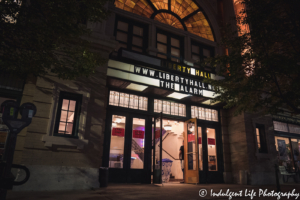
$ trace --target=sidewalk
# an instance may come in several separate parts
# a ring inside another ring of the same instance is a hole
[[[220,192],[220,189],[224,194],[229,188],[230,192],[239,194],[242,189],[241,197],[232,197],[233,200],[236,199],[240,200],[245,199],[250,200],[251,191],[256,192],[256,196],[252,199],[277,199],[277,197],[268,197],[264,196],[258,197],[259,189],[267,190],[267,192],[276,191],[276,186],[253,186],[247,185],[225,184],[200,184],[196,185],[188,184],[182,184],[175,182],[173,183],[168,183],[163,185],[137,184],[111,184],[106,188],[102,188],[94,190],[84,191],[56,191],[34,192],[21,192],[9,191],[7,195],[7,200],[35,200],[39,199],[52,200],[114,200],[143,200],[147,199],[162,200],[179,200],[186,199],[190,200],[209,199],[230,199],[227,196],[211,197],[211,189],[215,194]],[[282,185],[281,188],[282,192],[287,192],[296,189],[295,193],[300,193],[300,185],[295,185],[292,184],[288,185]],[[199,197],[199,190],[203,190],[201,194],[206,196],[205,197]],[[205,193],[204,189],[207,189],[207,196]],[[248,196],[245,195],[246,188]],[[295,199],[295,197],[290,197],[289,199]],[[280,199],[287,199],[283,197]],[[300,200],[300,196],[297,198]]]

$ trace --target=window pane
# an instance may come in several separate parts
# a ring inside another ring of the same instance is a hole
[[[212,110],[212,121],[218,122],[218,111],[216,110]]]
[[[201,107],[198,108],[199,115],[199,119],[201,119],[205,120],[205,109]]]
[[[127,45],[123,43],[119,43],[120,48],[122,48],[123,46],[123,48],[127,49]]]
[[[159,52],[163,53],[167,53],[167,46],[159,43],[157,43],[157,48]]]
[[[180,48],[180,41],[178,39],[172,38],[171,39],[171,46],[174,46]]]
[[[175,115],[175,105],[172,101],[171,104],[171,115]]]
[[[131,168],[134,169],[143,169],[144,165],[144,149],[145,123],[145,119],[143,119],[133,118],[132,136],[131,153]]]
[[[157,57],[164,59],[167,59],[167,56],[166,55],[158,54],[157,53]]]
[[[196,155],[197,157],[196,151],[197,151],[196,147],[195,138],[196,138],[195,133],[195,128],[197,128],[194,123],[191,122],[187,124],[188,128],[187,126],[187,152],[188,166],[188,170],[196,170]]]
[[[133,26],[133,34],[141,36],[143,36],[143,28],[137,27],[138,26]]]
[[[210,50],[204,49],[203,50],[203,56],[207,58],[211,57],[210,56]]]
[[[198,127],[198,141],[199,151],[198,149],[199,153],[199,170],[203,170],[203,157],[202,142],[202,128],[200,127]]]
[[[179,104],[177,103],[175,103],[175,115],[178,115],[179,111]]]
[[[180,62],[180,60],[181,59],[177,58],[172,57],[171,60],[175,62]]]
[[[135,109],[138,109],[138,96],[136,95],[130,95],[130,101],[129,105],[130,103],[129,108]]]
[[[170,114],[170,102],[166,101],[163,101],[163,113],[166,114]]]
[[[296,125],[288,124],[290,134],[291,133],[293,133],[300,134],[300,126],[298,125]]]
[[[192,45],[192,53],[200,54],[199,53],[199,47],[195,45]]]
[[[60,122],[59,125],[59,133],[64,133],[65,132],[66,124],[65,122]]]
[[[175,48],[171,48],[171,55],[178,57],[180,57],[180,50]]]
[[[142,53],[143,52],[142,48],[132,47],[133,52],[134,51],[141,52]]]
[[[73,122],[74,120],[74,112],[68,112],[68,117],[67,122]]]
[[[73,123],[67,123],[66,132],[65,134],[67,134],[71,135],[72,133],[73,127]]]
[[[114,91],[110,91],[110,95],[109,104],[110,105],[118,106],[119,98],[119,93]]]
[[[167,36],[159,33],[157,33],[157,41],[164,43],[167,43]]]
[[[142,38],[134,36],[133,37],[132,43],[135,45],[142,47],[143,46],[143,42]]]
[[[274,130],[278,131],[287,132],[288,132],[288,128],[287,123],[280,122],[274,121],[273,120]]]
[[[123,22],[119,21],[118,22],[117,29],[122,30],[127,32],[128,30],[128,23]]]
[[[76,101],[72,100],[70,100],[69,109],[69,111],[75,111]]]
[[[205,119],[209,121],[211,121],[211,109],[205,109],[206,117]]]
[[[279,166],[283,166],[289,168],[293,166],[291,152],[291,146],[289,140],[289,138],[279,137],[275,136],[275,142],[277,153],[278,158]]]
[[[125,134],[125,129],[126,117],[122,116],[113,115],[112,117],[111,134],[110,152],[109,161],[109,167],[112,168],[123,168],[124,146],[124,142],[125,142],[124,138]]]
[[[67,113],[69,112],[65,111],[62,110],[61,113],[60,121],[62,122],[66,122],[67,118]]]
[[[146,97],[139,97],[139,110],[143,110],[147,111],[148,98]]]
[[[116,37],[117,40],[122,41],[127,43],[127,34],[122,32],[119,32],[118,30]]]
[[[120,99],[119,106],[128,108],[129,100],[129,94],[124,93],[120,93]]]
[[[217,171],[217,165],[216,144],[215,129],[207,128],[207,139],[208,157],[208,167],[209,171]]]
[[[62,108],[62,110],[68,110],[69,102],[69,100],[65,99],[63,99]]]
[[[195,62],[199,62],[200,61],[200,57],[198,55],[192,54],[192,58]]]
[[[260,151],[260,147],[261,149],[260,143],[260,139],[259,128],[256,128],[256,133],[257,143],[259,153]]]

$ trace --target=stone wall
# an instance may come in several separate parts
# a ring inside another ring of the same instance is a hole
[[[98,177],[99,178],[98,170],[102,163],[102,158],[107,98],[108,92],[106,88],[106,78],[107,64],[97,67],[95,74],[88,77],[82,77],[75,80],[64,80],[60,79],[54,74],[49,73],[46,77],[29,78],[25,86],[21,103],[27,102],[31,102],[35,104],[37,108],[37,112],[33,119],[31,124],[18,135],[14,163],[23,164],[29,168],[31,173],[31,178],[26,184],[19,186],[15,186],[13,190],[58,190],[87,189],[99,187]],[[83,95],[79,123],[78,138],[79,139],[53,136],[58,102],[60,91],[63,91]],[[117,42],[109,37],[104,35],[99,31],[95,31],[89,39],[93,41],[95,49],[101,52],[102,56],[108,59],[110,52],[116,47]],[[100,24],[98,28],[102,27]]]

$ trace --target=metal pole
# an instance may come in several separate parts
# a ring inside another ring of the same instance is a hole
[[[279,172],[278,166],[279,165],[275,164],[275,172],[276,180],[277,192],[280,192],[281,191],[280,186],[278,174]]]

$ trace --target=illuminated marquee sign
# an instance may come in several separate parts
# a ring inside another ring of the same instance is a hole
[[[194,68],[187,66],[182,65],[162,60],[161,63],[161,67],[163,67],[174,70],[178,71],[182,73],[196,76],[204,78],[211,79],[211,73],[200,70],[198,70]]]
[[[172,74],[172,73],[163,72],[156,70],[143,67],[135,66],[134,67],[134,73],[137,74],[157,79],[159,79],[159,86],[166,89],[174,90],[176,91],[190,94],[195,95],[203,96],[203,89],[206,90],[213,90],[213,87],[209,84],[201,82],[201,81]]]

